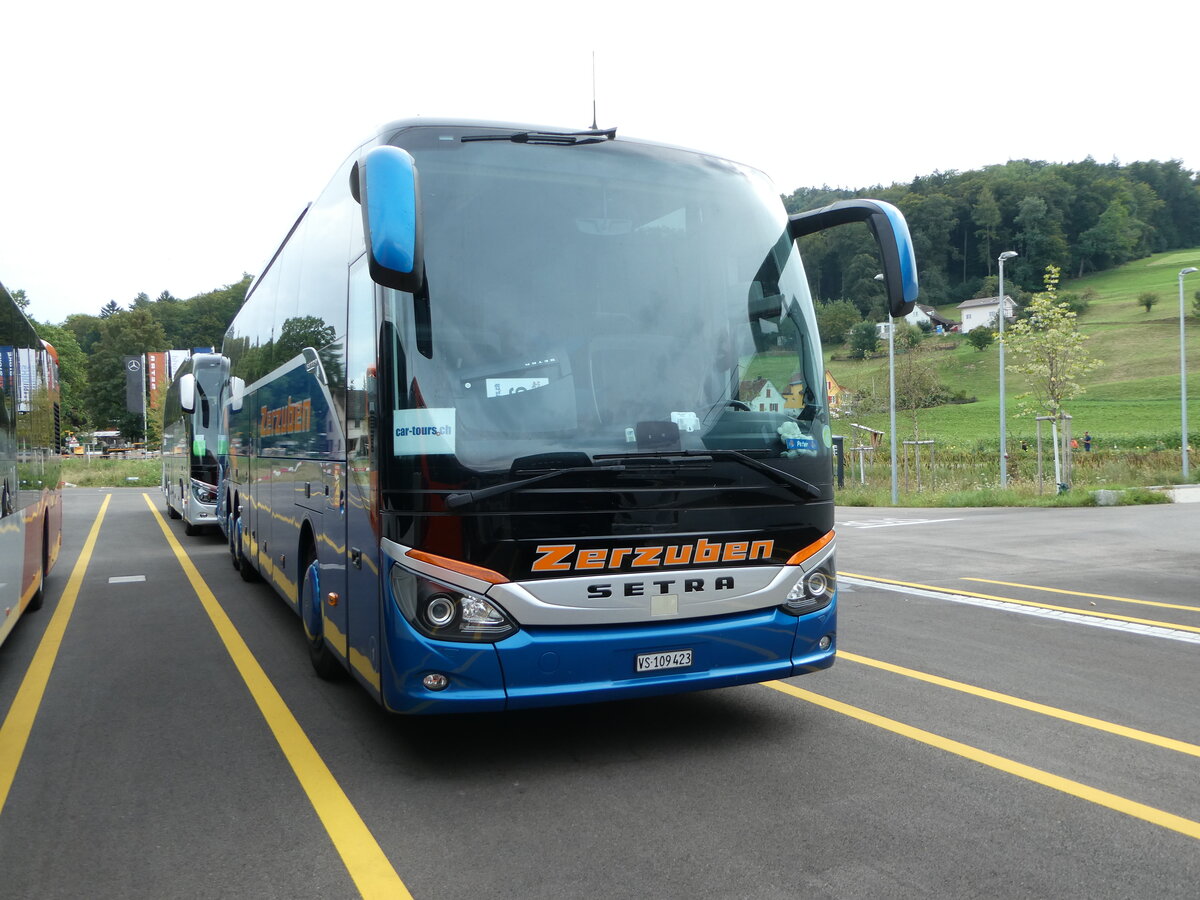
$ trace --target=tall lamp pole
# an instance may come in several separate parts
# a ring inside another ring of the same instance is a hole
[[[895,413],[894,331],[894,321],[889,309],[888,320],[889,393],[890,443],[891,477],[891,502],[893,507],[898,506],[897,453],[897,443]],[[885,282],[885,276],[881,273],[874,276],[874,281]]]
[[[998,256],[999,272],[999,302],[998,313],[999,337],[999,393],[1000,411],[999,415],[1000,437],[999,461],[1000,465],[1000,486],[1004,489],[1007,485],[1006,419],[1005,388],[1005,361],[1004,324],[1006,316],[1006,308],[1004,290],[1004,262],[1019,255],[1014,251],[1004,251]]]
[[[1178,274],[1179,290],[1180,355],[1181,403],[1181,431],[1182,473],[1185,484],[1189,479],[1188,434],[1187,405],[1187,382],[1185,346],[1185,332],[1184,279],[1186,275],[1200,271],[1195,266],[1182,269]]]

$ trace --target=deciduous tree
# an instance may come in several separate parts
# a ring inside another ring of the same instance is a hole
[[[818,327],[823,344],[832,345],[844,343],[851,328],[861,320],[861,314],[854,304],[846,300],[840,300],[817,304],[816,311]]]
[[[1056,415],[1063,412],[1063,402],[1084,393],[1077,379],[1097,368],[1101,363],[1091,358],[1085,349],[1086,337],[1078,331],[1075,313],[1057,297],[1058,267],[1048,266],[1044,276],[1044,290],[1031,298],[1029,305],[1029,316],[1016,322],[1005,334],[1006,347],[1012,359],[1008,367],[1010,371],[1026,376],[1033,389],[1020,397],[1028,411],[1041,415]]]
[[[867,321],[861,321],[850,329],[847,340],[853,356],[864,358],[876,352],[879,345],[878,333],[874,323]]]
[[[125,407],[125,373],[123,357],[168,349],[162,328],[146,308],[142,307],[116,313],[104,318],[99,327],[100,337],[88,360],[88,405],[97,427],[116,426],[128,437],[140,440],[143,433],[143,423],[140,413],[131,413]]]

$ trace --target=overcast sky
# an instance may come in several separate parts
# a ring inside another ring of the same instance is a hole
[[[594,50],[599,124],[635,136],[707,150],[763,169],[785,194],[800,186],[867,187],[1027,158],[1051,162],[1174,159],[1200,171],[1199,80],[1195,4],[1165,0],[1109,5],[1017,0],[1007,3],[743,0],[736,2],[438,2],[357,0],[339,5],[257,0],[215,0],[186,6],[162,1],[6,3],[0,17],[3,139],[0,143],[0,282],[27,292],[35,318],[56,323],[74,312],[96,313],[110,298],[125,307],[140,292],[190,297],[258,272],[295,218],[357,143],[386,121],[417,115],[487,118],[576,127],[591,124]]]

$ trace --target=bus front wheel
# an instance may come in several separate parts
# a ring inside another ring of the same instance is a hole
[[[235,560],[235,566],[243,580],[247,582],[253,582],[258,580],[258,574],[251,562],[245,555],[242,548],[242,520],[239,515],[234,521],[233,534],[233,549]]]
[[[306,546],[303,557],[303,580],[300,597],[300,611],[308,646],[310,660],[317,675],[324,680],[334,680],[340,677],[344,671],[339,661],[324,640],[323,631],[322,596],[320,586],[320,568],[311,546]]]
[[[48,525],[43,524],[42,548],[39,568],[37,576],[37,587],[27,606],[28,611],[34,611],[42,608],[45,598],[45,580],[49,559]]]

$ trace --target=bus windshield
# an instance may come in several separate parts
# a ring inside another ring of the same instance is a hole
[[[820,348],[804,269],[787,230],[786,211],[768,179],[753,169],[690,151],[616,140],[563,146],[498,140],[462,141],[487,129],[424,127],[401,132],[394,140],[416,159],[423,201],[427,298],[387,290],[387,315],[412,341],[395,340],[393,456],[450,455],[474,471],[507,471],[521,458],[542,454],[624,455],[723,450],[793,462],[772,463],[823,486],[830,482],[828,413]]]

